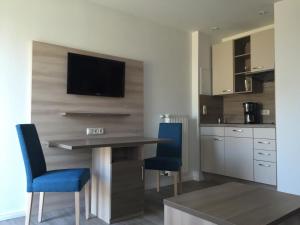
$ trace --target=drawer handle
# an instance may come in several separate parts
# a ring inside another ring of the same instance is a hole
[[[229,90],[224,90],[222,91],[223,93],[232,92],[232,90],[228,89]]]
[[[271,156],[271,154],[269,153],[264,153],[260,152],[257,154],[267,156]]]
[[[256,143],[263,144],[272,144],[270,142],[264,141],[259,141]]]
[[[215,141],[223,141],[223,139],[219,138],[214,138]]]
[[[260,164],[262,163],[258,164],[259,166],[266,167],[271,167],[271,165],[265,164]]]
[[[231,131],[236,132],[240,132],[240,133],[244,131],[241,129],[234,129]]]

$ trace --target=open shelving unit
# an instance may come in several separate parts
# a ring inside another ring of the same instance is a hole
[[[250,93],[254,92],[262,90],[261,89],[261,84],[262,83],[255,79],[251,76],[251,41],[250,36],[246,36],[246,37],[241,38],[234,41],[234,85],[235,93]]]

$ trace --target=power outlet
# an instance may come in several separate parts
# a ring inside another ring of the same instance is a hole
[[[268,109],[264,109],[262,110],[261,111],[261,115],[268,116],[270,115],[270,110]]]
[[[104,133],[104,128],[87,128],[86,131],[86,133],[88,136],[93,135],[103,135]]]

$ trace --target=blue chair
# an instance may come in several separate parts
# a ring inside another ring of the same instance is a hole
[[[80,211],[80,198],[79,194],[84,185],[85,187],[85,197],[86,219],[89,218],[90,203],[89,199],[90,195],[90,189],[89,185],[90,175],[90,171],[88,168],[76,169],[68,169],[47,171],[43,152],[35,125],[31,124],[20,124],[16,125],[18,136],[21,148],[26,171],[27,181],[28,204],[26,211],[25,225],[29,225],[31,213],[33,194],[35,192],[40,192],[38,222],[42,222],[42,217],[44,198],[45,192],[75,192],[75,215],[76,225],[79,225]]]
[[[182,154],[182,123],[160,123],[159,128],[159,132],[158,137],[161,138],[171,139],[173,142],[162,143],[158,143],[157,148],[156,157],[150,158],[144,160],[144,169],[153,170],[157,170],[157,192],[161,191],[160,190],[160,175],[162,170],[166,175],[166,171],[170,171],[174,176],[174,195],[176,196],[178,193],[177,189],[178,181],[179,179],[180,189],[180,193],[182,188],[181,179]]]

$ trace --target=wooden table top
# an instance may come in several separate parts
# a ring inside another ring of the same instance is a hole
[[[140,146],[140,145],[151,144],[162,143],[172,141],[169,139],[156,138],[144,137],[111,137],[109,138],[94,138],[86,139],[64,140],[60,140],[46,141],[45,143],[48,147],[52,147],[65,149],[69,150],[82,149],[88,149],[104,147],[115,147],[115,148],[119,147]]]
[[[293,195],[261,188],[255,186],[238,183],[233,182],[185,194],[164,200],[164,204],[192,215],[219,225],[261,225],[278,224],[294,214],[299,212],[300,204],[300,196]]]

